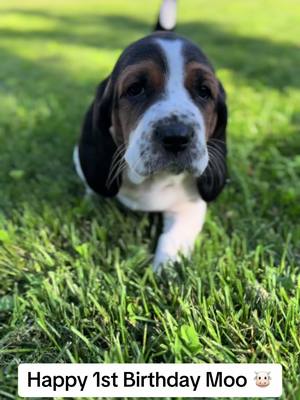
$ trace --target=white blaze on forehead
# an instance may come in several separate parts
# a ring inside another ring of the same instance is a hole
[[[187,121],[193,124],[196,124],[198,129],[204,130],[204,122],[201,113],[194,103],[189,93],[184,84],[185,78],[185,61],[183,51],[183,41],[180,39],[171,40],[158,38],[156,41],[162,50],[167,63],[167,79],[165,87],[165,95],[164,99],[160,101],[160,117],[168,116],[170,114],[176,114],[180,119],[180,116],[185,117]]]
[[[168,79],[166,89],[169,93],[174,93],[179,90],[183,90],[184,80],[184,58],[182,52],[182,44],[181,40],[172,40],[156,39],[162,49],[167,62],[168,72]]]

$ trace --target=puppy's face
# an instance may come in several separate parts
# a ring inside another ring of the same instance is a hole
[[[220,85],[209,62],[199,48],[187,40],[170,33],[156,33],[135,43],[125,50],[118,61],[108,84],[113,92],[112,113],[112,127],[111,132],[117,145],[125,145],[125,158],[131,179],[137,183],[159,171],[168,171],[175,173],[187,171],[198,177],[203,173],[209,162],[207,143],[213,133],[217,123],[217,106],[221,93]]]

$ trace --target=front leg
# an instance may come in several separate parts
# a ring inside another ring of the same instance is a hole
[[[177,206],[173,209],[163,213],[163,218],[164,222],[163,231],[159,238],[153,263],[154,270],[158,272],[165,263],[177,261],[180,259],[180,255],[189,256],[193,249],[196,238],[202,228],[205,218],[207,204],[200,198],[192,202],[188,202]]]

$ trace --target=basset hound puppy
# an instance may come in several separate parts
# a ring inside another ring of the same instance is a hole
[[[155,270],[160,270],[164,264],[178,260],[181,255],[187,256],[191,253],[196,238],[203,226],[207,205],[219,195],[225,185],[227,176],[226,159],[226,136],[227,110],[224,90],[204,52],[193,42],[172,32],[175,24],[176,0],[164,0],[157,25],[157,30],[127,47],[117,61],[111,73],[98,87],[95,98],[86,113],[79,142],[74,151],[74,161],[77,173],[91,191],[105,197],[115,197],[128,208],[148,212],[161,212],[163,216],[163,231],[159,238],[153,264]]]

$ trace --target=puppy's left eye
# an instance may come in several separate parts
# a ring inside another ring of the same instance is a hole
[[[207,86],[204,84],[200,84],[197,89],[197,95],[202,99],[206,100],[212,97],[212,95],[211,91],[208,86]]]

